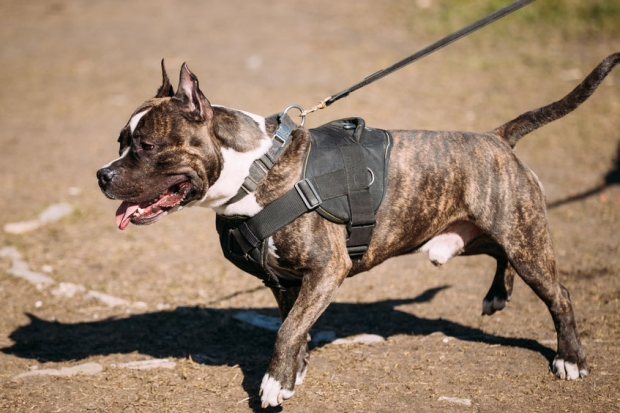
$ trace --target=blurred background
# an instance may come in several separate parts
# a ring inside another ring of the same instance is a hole
[[[179,412],[198,407],[215,411],[255,409],[253,397],[269,357],[273,333],[260,342],[260,355],[252,356],[212,337],[225,330],[250,341],[259,333],[242,329],[222,310],[258,308],[275,317],[273,298],[259,281],[234,269],[220,254],[212,211],[197,208],[169,216],[156,225],[117,230],[114,215],[119,203],[106,199],[99,191],[94,173],[118,155],[117,135],[137,106],[154,95],[161,82],[160,61],[164,57],[175,90],[181,63],[186,62],[199,79],[201,89],[211,102],[267,116],[295,103],[308,107],[506,4],[507,0],[263,1],[67,0],[21,1],[0,0],[0,228],[0,381],[7,391],[0,392],[0,406],[15,412],[22,402],[38,411],[96,409],[121,411],[138,393],[150,411],[165,411],[162,399],[189,404]],[[620,51],[620,3],[616,0],[541,0],[359,91],[308,118],[307,127],[348,116],[364,117],[369,127],[487,131],[529,110],[559,99],[575,87],[606,55]],[[620,238],[620,71],[615,69],[591,99],[572,114],[524,138],[515,150],[540,178],[547,191],[550,225],[557,251],[559,275],[571,291],[592,365],[618,365]],[[510,324],[502,322],[505,312],[495,318],[479,318],[480,304],[494,273],[494,261],[480,257],[455,260],[438,272],[421,256],[398,258],[345,284],[336,299],[341,303],[371,303],[410,298],[439,286],[438,300],[400,305],[399,310],[416,318],[443,319],[501,337],[524,337],[553,341],[553,327],[544,307],[518,279]],[[100,375],[82,382],[50,381],[36,390],[13,377],[35,365],[58,367],[91,360],[104,364],[148,357],[176,357],[186,363],[171,373],[157,373],[170,385],[185,374],[191,381],[189,390],[178,390],[179,397],[141,390],[153,376],[104,372],[111,388],[96,397]],[[129,337],[131,329],[141,328],[141,341],[151,341],[163,334],[157,321],[182,307],[210,310],[212,334],[193,337],[197,344],[166,336],[158,350],[145,351]],[[364,389],[366,408],[376,412],[388,393],[403,410],[414,400],[434,401],[424,386],[463,389],[445,376],[422,380],[412,371],[405,372],[398,381],[431,383],[415,389],[371,387],[355,367],[347,380]],[[545,381],[547,406],[557,406],[561,391],[599,395],[589,408],[608,410],[615,404],[611,372],[569,390]],[[383,335],[395,337],[395,350],[372,379],[389,383],[392,368],[408,348],[425,348],[419,335],[391,324],[392,310],[383,313]],[[480,376],[463,374],[480,412],[502,406],[507,410],[534,400],[516,390],[498,386],[492,395],[473,389]],[[332,388],[319,398],[309,385],[288,404],[293,411],[337,404],[344,410],[357,408],[342,390]],[[528,351],[516,345],[503,355],[516,365],[529,358],[536,373],[520,383],[531,389],[540,379],[549,380],[544,351]],[[313,378],[334,370],[326,361],[343,350],[317,349]],[[197,366],[186,359],[202,342],[216,357]],[[52,338],[48,322],[68,326],[84,323],[95,330],[61,330]],[[327,316],[324,327],[343,335],[349,331]],[[211,392],[195,385],[197,377],[213,376]],[[19,335],[22,328],[33,325],[33,316],[47,327]],[[347,325],[370,326],[354,311]],[[40,215],[60,204],[61,214],[50,220]],[[116,327],[96,323],[114,319],[134,320]],[[56,391],[67,395],[66,404],[49,400]],[[108,335],[115,344],[98,341],[97,335]],[[79,352],[80,341],[97,343]],[[384,356],[387,346],[371,350]],[[131,318],[151,314],[152,321]],[[491,344],[476,342],[481,352]],[[27,278],[29,272],[48,278]],[[222,380],[235,384],[222,388]]]

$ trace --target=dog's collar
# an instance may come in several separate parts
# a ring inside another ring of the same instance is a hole
[[[236,203],[246,196],[254,192],[259,184],[276,162],[291,142],[291,133],[298,127],[285,112],[268,116],[267,121],[272,120],[277,123],[277,127],[272,138],[272,144],[269,150],[262,156],[251,164],[249,174],[245,179],[235,196],[234,196],[223,205],[230,205]]]

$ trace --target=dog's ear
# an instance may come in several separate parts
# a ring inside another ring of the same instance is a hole
[[[162,76],[162,84],[158,90],[155,97],[158,98],[170,97],[174,96],[174,91],[167,74],[165,69],[164,58],[161,62]]]
[[[196,120],[204,122],[212,119],[213,115],[213,110],[209,101],[200,90],[198,79],[189,69],[186,63],[184,63],[181,69],[179,84],[177,91],[174,98],[183,102],[186,112],[192,116]]]

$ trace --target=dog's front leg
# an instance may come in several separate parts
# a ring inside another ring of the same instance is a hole
[[[293,307],[300,292],[300,286],[294,286],[292,287],[287,287],[285,291],[275,288],[271,289],[278,304],[281,320],[284,321]],[[308,342],[312,339],[308,333],[306,340],[306,344],[302,345],[298,354],[296,362],[297,367],[296,374],[295,385],[299,385],[303,383],[307,370],[310,355],[309,354]]]
[[[310,328],[331,302],[336,291],[349,272],[351,264],[345,249],[344,254],[332,254],[327,266],[320,269],[308,271],[304,276],[304,280],[297,298],[285,317],[277,336],[272,357],[267,371],[261,384],[260,394],[263,408],[280,405],[283,400],[293,397],[295,384],[305,373],[305,365],[300,366],[299,363],[306,363],[305,354],[307,350],[307,339]]]

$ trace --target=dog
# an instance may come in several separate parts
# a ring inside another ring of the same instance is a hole
[[[283,322],[278,332],[272,356],[259,390],[263,407],[279,405],[294,394],[295,386],[302,383],[307,372],[309,330],[332,300],[338,288],[346,278],[370,269],[391,257],[416,252],[427,252],[431,261],[438,267],[457,255],[488,254],[497,260],[497,267],[493,283],[483,302],[483,315],[502,309],[510,298],[514,274],[518,274],[547,305],[557,332],[557,353],[550,368],[559,379],[574,380],[588,375],[586,356],[577,331],[569,292],[559,283],[552,242],[548,227],[544,190],[536,175],[515,155],[513,149],[521,137],[571,112],[591,95],[606,76],[620,61],[620,52],[606,58],[571,92],[559,101],[526,113],[487,133],[410,130],[392,130],[393,144],[384,199],[375,215],[376,223],[368,249],[360,259],[352,260],[346,250],[347,228],[312,212],[304,214],[269,237],[268,262],[302,283],[284,289],[272,288]],[[269,150],[277,126],[272,120],[242,111],[211,104],[201,91],[197,77],[183,63],[177,92],[173,90],[162,60],[162,83],[155,96],[138,107],[119,134],[120,157],[97,171],[98,184],[107,198],[123,201],[117,212],[117,226],[123,230],[131,223],[138,225],[153,224],[168,214],[189,206],[211,207],[220,216],[254,216],[266,206],[293,188],[300,176],[305,157],[309,150],[309,132],[301,126],[291,131],[291,143],[254,191],[238,201],[230,202],[248,175],[251,164]]]

